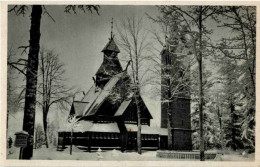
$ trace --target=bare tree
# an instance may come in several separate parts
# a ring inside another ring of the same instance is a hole
[[[138,153],[140,154],[142,153],[141,146],[141,117],[140,102],[141,92],[140,94],[141,88],[148,82],[144,80],[144,76],[147,72],[147,70],[145,70],[144,62],[148,57],[144,52],[148,47],[149,46],[149,42],[147,42],[147,32],[143,30],[142,23],[142,18],[131,17],[129,17],[125,20],[121,21],[120,27],[118,29],[119,38],[118,43],[119,41],[119,45],[126,53],[127,58],[131,63],[131,67],[132,89],[134,93],[134,98],[137,110],[138,125],[137,138],[137,143]]]
[[[9,116],[11,116],[16,119],[14,115],[13,114],[17,112],[22,107],[22,103],[24,99],[23,95],[24,93],[24,88],[19,89],[18,85],[15,85],[16,82],[14,81],[17,81],[18,76],[16,72],[19,71],[17,72],[21,73],[19,68],[16,66],[16,63],[20,63],[15,60],[14,59],[15,53],[13,49],[14,48],[9,48],[8,50],[7,65],[8,63],[7,74],[7,130],[8,128]],[[18,68],[19,70],[17,70]]]
[[[41,106],[42,107],[43,117],[43,127],[45,135],[46,145],[47,149],[48,148],[47,121],[48,114],[52,106],[56,104],[64,106],[68,104],[70,104],[70,100],[74,97],[73,88],[68,88],[65,84],[64,74],[65,72],[63,64],[61,63],[59,59],[59,55],[54,53],[55,52],[51,50],[41,49],[40,54],[39,77],[38,81],[39,80],[37,92],[38,95],[37,104]]]
[[[41,20],[42,14],[46,14],[54,21],[53,17],[49,13],[44,5],[32,5],[31,15],[30,34],[29,46],[21,46],[21,48],[24,48],[24,52],[26,52],[26,49],[29,48],[28,58],[26,68],[26,91],[25,96],[24,117],[23,130],[28,132],[29,134],[27,147],[24,148],[23,151],[22,159],[29,159],[32,157],[33,153],[34,130],[35,116],[36,100],[37,84],[38,66],[39,62],[40,40],[41,35],[40,30]],[[65,7],[65,12],[73,11],[75,14],[77,9],[84,12],[88,11],[92,12],[94,9],[98,14],[99,6],[89,5],[69,5]],[[29,6],[25,5],[13,5],[7,12],[13,12],[17,15],[24,15],[29,11]]]

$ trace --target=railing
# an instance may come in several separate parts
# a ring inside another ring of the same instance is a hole
[[[157,152],[156,156],[159,157],[164,158],[181,159],[200,159],[200,153],[198,152],[186,152],[178,151],[180,152],[176,151],[157,151]],[[216,157],[216,153],[205,153],[205,159],[214,159]]]

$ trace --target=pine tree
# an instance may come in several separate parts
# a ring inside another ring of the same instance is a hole
[[[219,19],[220,23],[223,28],[228,28],[232,32],[232,36],[228,38],[223,38],[220,44],[216,47],[224,57],[228,58],[232,61],[236,61],[237,73],[238,73],[237,80],[238,80],[237,85],[240,96],[239,95],[239,100],[242,105],[239,109],[243,112],[242,125],[241,127],[242,131],[242,138],[244,142],[244,145],[248,148],[254,149],[255,145],[255,132],[254,134],[255,126],[255,77],[256,45],[256,8],[249,6],[232,6],[230,7],[223,7],[221,14],[221,19]],[[233,103],[230,107],[232,108]]]

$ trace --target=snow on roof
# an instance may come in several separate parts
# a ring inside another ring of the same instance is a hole
[[[104,124],[98,123],[94,123],[92,127],[88,130],[86,131],[97,132],[109,132],[120,133],[120,131],[118,127],[117,123],[102,123]]]
[[[100,92],[97,97],[93,100],[93,102],[84,109],[84,114],[85,116],[89,115],[87,116],[93,115],[95,114],[99,107],[109,95],[112,89],[120,79],[125,73],[126,72],[121,72],[123,73],[120,73],[112,77],[102,90],[100,90]]]
[[[100,92],[98,91],[100,90],[96,89],[95,85],[93,85],[86,94],[82,100],[84,102],[92,102],[93,100],[94,99],[98,96]]]
[[[80,120],[76,128],[73,129],[73,132],[109,132],[120,133],[120,131],[118,127],[117,123],[94,123],[91,121],[86,121],[82,120],[81,122]],[[70,132],[70,129],[65,127],[64,127],[60,129],[59,132]]]
[[[116,112],[114,116],[121,116],[129,105],[132,100],[133,99],[127,99],[129,100],[124,100],[121,104],[117,111]]]
[[[82,116],[83,115],[83,111],[86,106],[87,104],[88,106],[88,102],[84,102],[74,101],[73,104],[76,116],[77,115],[78,116]]]
[[[168,133],[167,128],[149,127],[151,126],[145,125],[141,125],[141,134],[153,134],[164,135],[168,135]],[[138,125],[132,124],[125,124],[126,128],[130,131],[135,132],[137,132],[138,127],[136,126]]]

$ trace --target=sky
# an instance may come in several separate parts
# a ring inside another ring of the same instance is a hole
[[[55,52],[60,55],[60,59],[66,65],[66,74],[70,84],[80,87],[85,90],[89,88],[93,82],[92,78],[102,62],[103,56],[101,51],[107,43],[110,36],[111,26],[111,18],[114,18],[115,23],[128,16],[134,16],[140,17],[145,16],[145,13],[153,14],[158,13],[155,6],[140,6],[136,7],[132,6],[101,6],[100,11],[100,16],[95,13],[94,14],[79,12],[76,14],[70,14],[64,13],[64,6],[47,6],[46,8],[55,20],[54,23],[47,15],[43,15],[41,26],[41,38],[40,45],[48,49],[54,49]],[[12,46],[16,48],[22,45],[28,45],[30,20],[29,15],[24,16],[17,16],[13,14],[9,14],[8,25],[8,46]],[[145,21],[149,22],[146,18]]]
[[[125,19],[127,17],[143,17],[143,23],[145,30],[155,26],[151,21],[146,18],[146,12],[150,15],[154,16],[159,14],[155,6],[100,6],[100,16],[94,12],[92,13],[84,13],[78,10],[77,14],[69,14],[64,12],[65,6],[46,6],[46,8],[55,21],[55,22],[49,17],[46,14],[42,16],[40,46],[52,50],[59,55],[60,60],[64,64],[66,81],[68,86],[74,86],[86,92],[92,86],[93,82],[92,78],[95,74],[102,62],[103,56],[102,50],[108,42],[111,30],[111,20],[114,19],[114,26],[113,30],[116,36],[117,27],[120,21]],[[8,13],[8,47],[15,49],[18,58],[22,57],[27,58],[27,54],[21,55],[22,50],[16,49],[20,46],[25,46],[29,44],[30,15],[31,9],[28,12],[25,16],[17,16],[13,13]],[[145,98],[145,100],[149,109],[150,109],[154,118],[152,125],[156,126],[160,126],[160,114],[156,114],[160,111],[160,104],[158,100],[150,99]],[[10,117],[10,131],[21,128],[22,122],[18,118],[23,117],[22,109],[15,117]],[[36,124],[42,124],[42,115],[39,107],[36,112]],[[49,118],[52,119],[55,117],[55,109],[52,109],[49,114]],[[17,84],[25,84],[22,79],[17,80]],[[123,58],[122,51],[121,54],[119,52],[119,58]],[[17,122],[14,124],[11,122]]]
[[[45,6],[51,16],[54,18],[55,22],[45,14],[42,17],[40,46],[52,50],[59,55],[61,61],[65,66],[67,82],[67,86],[74,86],[86,92],[92,86],[93,82],[92,78],[95,74],[102,62],[103,58],[103,54],[101,51],[107,43],[110,36],[111,28],[111,19],[114,18],[114,27],[113,31],[116,32],[116,26],[120,21],[132,16],[143,17],[143,23],[144,29],[149,30],[158,26],[146,17],[146,13],[152,16],[156,16],[160,14],[155,6],[115,6],[109,5],[100,7],[99,16],[94,11],[92,15],[90,12],[86,13],[79,11],[75,14],[69,14],[64,12],[65,6]],[[15,49],[18,57],[25,57],[28,55],[19,55],[23,51],[16,49],[20,46],[25,46],[29,44],[30,14],[31,10],[30,8],[26,15],[17,16],[13,13],[8,13],[8,47],[11,47]],[[152,126],[160,126],[160,102],[161,101],[147,97],[144,99],[147,106],[153,116]],[[36,123],[42,123],[41,112],[38,109],[36,116]],[[213,38],[218,39],[221,35],[226,34],[222,31],[216,31]],[[212,22],[208,22],[208,28],[215,28],[216,24]],[[54,116],[55,111],[51,111],[50,115]],[[21,123],[17,123],[16,127],[21,127]],[[19,113],[17,117],[22,117],[22,113]],[[119,58],[122,58],[122,53],[119,53]],[[14,121],[18,121],[14,118],[9,118]],[[24,81],[19,80],[18,84]]]

